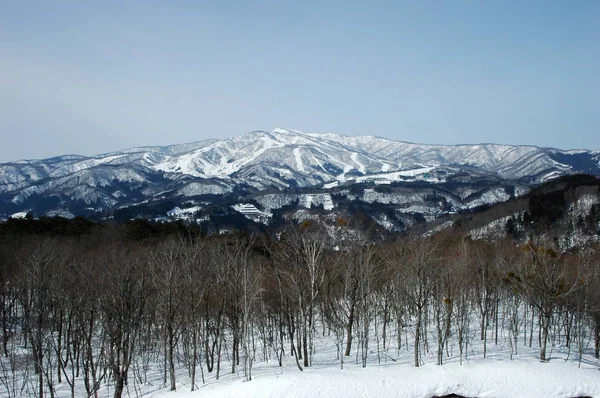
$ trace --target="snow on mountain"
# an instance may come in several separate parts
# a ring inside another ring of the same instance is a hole
[[[9,216],[9,218],[18,219],[22,219],[26,217],[27,216],[27,212],[23,211],[25,212],[18,212],[13,214]]]
[[[438,166],[460,166],[477,168],[503,178],[516,179],[535,176],[543,172],[568,173],[578,170],[572,165],[558,161],[551,156],[562,151],[532,146],[516,146],[489,144],[444,146],[438,145],[422,145],[396,141],[373,136],[352,137],[330,134],[308,134],[290,130],[277,129],[269,133],[259,131],[213,143],[189,152],[174,155],[164,162],[153,166],[156,170],[181,173],[204,177],[229,178],[245,168],[259,164],[279,167],[278,173],[284,178],[288,177],[281,169],[327,182],[336,181],[345,181],[355,176],[378,175],[401,171]],[[597,153],[582,151],[565,151],[569,156],[586,155],[599,157]]]
[[[148,199],[172,195],[185,197],[207,195],[221,195],[233,192],[238,185],[260,191],[271,189],[285,190],[300,187],[322,187],[334,190],[340,184],[364,183],[389,184],[395,182],[416,182],[441,183],[449,180],[478,178],[520,180],[527,185],[539,183],[562,175],[580,172],[600,174],[600,153],[581,150],[565,151],[548,148],[489,144],[444,146],[440,145],[422,145],[391,140],[374,136],[351,137],[342,135],[305,133],[293,130],[277,129],[270,132],[257,131],[223,140],[214,139],[185,144],[160,147],[138,147],[91,157],[68,155],[39,160],[26,160],[0,164],[0,203],[14,204],[3,213],[20,211],[17,205],[29,206],[28,198],[56,196],[62,201],[75,200],[91,204],[96,202],[103,207],[120,206]],[[507,196],[491,194],[473,203],[491,203]],[[368,201],[369,192],[356,195]],[[388,203],[402,203],[402,199],[394,198]]]
[[[192,182],[178,189],[177,192],[180,195],[184,196],[188,196],[209,195],[207,194],[218,195],[222,194],[232,191],[229,187],[218,184],[210,184],[198,182]]]
[[[44,179],[61,177],[100,166],[138,165],[148,167],[165,161],[172,155],[198,149],[213,143],[218,140],[206,140],[194,143],[175,145],[164,147],[141,147],[89,157],[78,155],[67,155],[39,160],[23,160],[15,162],[0,164],[0,192],[12,190]]]
[[[292,175],[297,174],[301,180],[304,176],[305,182],[299,185],[307,185],[335,179],[345,180],[345,174],[353,171],[363,174],[380,171],[384,165],[383,159],[356,152],[333,140],[323,140],[312,135],[286,131],[278,129],[270,133],[254,132],[238,137],[231,138],[200,149],[172,157],[167,161],[154,166],[155,170],[187,174],[200,177],[232,178],[236,173],[244,174],[244,170],[259,165],[266,165],[283,179],[287,179]],[[358,159],[364,156],[364,162]]]
[[[228,179],[250,167],[265,164],[284,180],[294,175],[305,176],[307,184],[319,180],[329,182],[337,180],[344,181],[358,175],[363,182],[370,175],[390,174],[391,180],[399,177],[389,173],[447,165],[472,167],[494,173],[503,178],[516,179],[535,175],[544,171],[564,173],[576,170],[572,165],[559,162],[548,155],[564,152],[532,146],[514,146],[490,144],[445,146],[437,145],[421,145],[390,140],[373,136],[352,137],[330,134],[309,134],[290,130],[276,129],[271,132],[257,131],[224,140],[207,140],[195,143],[162,147],[140,147],[93,157],[71,155],[43,160],[23,161],[0,165],[0,189],[5,191],[50,177],[60,177],[84,170],[106,165],[120,165],[135,164],[158,171],[207,178],[214,177]],[[564,151],[565,156],[599,155],[589,151]]]
[[[332,210],[334,207],[334,205],[330,194],[304,194],[306,195],[301,195],[300,200],[300,206],[310,209],[313,206],[323,206],[324,210]]]

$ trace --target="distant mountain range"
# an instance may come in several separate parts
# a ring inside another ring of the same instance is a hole
[[[267,222],[276,212],[318,208],[327,213],[363,206],[382,227],[400,229],[422,217],[431,217],[500,202],[523,194],[541,183],[565,175],[581,173],[600,175],[600,151],[561,150],[550,148],[488,144],[470,145],[420,145],[371,136],[354,137],[330,134],[310,134],[292,130],[277,129],[271,132],[257,131],[224,140],[215,139],[163,147],[141,147],[95,156],[67,155],[39,160],[25,160],[0,164],[0,219],[30,213],[34,215],[90,216],[98,218],[168,217],[167,212],[177,206],[187,216],[186,208],[193,208],[199,221],[209,220],[212,214],[235,212],[235,204],[252,203]]]

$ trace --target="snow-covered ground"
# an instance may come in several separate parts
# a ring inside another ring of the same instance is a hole
[[[600,392],[600,375],[597,369],[578,369],[576,365],[562,362],[540,363],[518,360],[507,362],[491,361],[472,361],[462,366],[456,363],[440,366],[431,364],[418,368],[411,367],[405,364],[388,364],[377,366],[339,370],[330,368],[307,370],[301,373],[296,369],[280,369],[262,373],[250,382],[232,379],[219,383],[209,383],[195,392],[160,392],[151,396],[164,398],[173,397],[296,397],[300,398],[313,397],[429,397],[455,394],[472,397],[559,397],[598,396]]]
[[[291,357],[287,357],[282,368],[275,361],[257,364],[253,370],[253,380],[246,382],[242,371],[235,375],[227,374],[218,381],[211,377],[194,392],[189,392],[189,386],[183,382],[178,392],[157,391],[149,395],[156,398],[229,397],[296,397],[300,398],[325,397],[428,397],[455,394],[471,397],[561,397],[600,396],[600,362],[591,356],[585,356],[580,366],[574,351],[568,358],[568,350],[564,347],[552,353],[549,362],[540,362],[537,358],[538,351],[535,346],[531,349],[522,346],[518,347],[519,353],[510,361],[507,342],[496,345],[489,341],[488,356],[484,359],[477,345],[471,348],[469,356],[462,364],[455,356],[442,366],[435,365],[435,349],[424,356],[424,365],[418,368],[412,367],[413,357],[412,346],[403,347],[399,352],[395,349],[381,350],[378,360],[376,346],[370,353],[370,361],[365,369],[354,355],[345,359],[344,368],[341,370],[335,347],[318,347],[314,366],[300,372]]]
[[[537,332],[534,332],[533,346],[529,348],[527,340],[520,336],[516,354],[510,359],[509,337],[500,335],[496,346],[489,333],[486,359],[483,355],[483,346],[477,331],[471,330],[468,352],[461,365],[455,341],[444,355],[444,365],[436,365],[436,347],[432,334],[428,352],[423,353],[421,367],[415,368],[412,336],[409,330],[402,338],[402,347],[398,350],[396,336],[390,336],[386,349],[372,335],[368,357],[367,366],[363,368],[355,345],[351,357],[345,357],[342,370],[333,336],[319,337],[316,342],[313,366],[299,371],[287,345],[282,368],[271,351],[267,351],[268,361],[264,360],[262,347],[257,346],[256,362],[252,370],[252,381],[246,381],[242,363],[232,375],[228,354],[224,354],[220,378],[216,380],[214,371],[208,374],[204,366],[204,384],[200,367],[197,368],[196,391],[191,392],[189,375],[183,367],[177,371],[178,391],[170,392],[163,380],[164,368],[161,361],[156,362],[151,358],[138,358],[130,368],[129,383],[124,392],[125,397],[182,398],[207,397],[284,397],[288,398],[343,397],[430,397],[454,394],[470,397],[600,397],[600,361],[594,358],[588,342],[580,363],[576,344],[570,348],[549,344],[549,362],[538,361]],[[70,397],[69,386],[64,382],[56,388],[56,398]],[[111,384],[104,383],[98,397],[112,397],[113,389]],[[78,396],[85,396],[82,381],[78,380]],[[4,386],[0,386],[0,396],[6,396]]]

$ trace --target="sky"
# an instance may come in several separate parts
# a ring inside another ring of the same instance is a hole
[[[435,144],[496,143],[600,150],[600,2],[596,0],[560,1],[352,1],[223,0],[205,1],[90,1],[0,0],[0,162],[47,157],[70,153],[93,155],[136,146],[173,144],[240,135],[250,131],[285,128],[314,133],[335,133],[347,135],[375,135],[402,141]]]

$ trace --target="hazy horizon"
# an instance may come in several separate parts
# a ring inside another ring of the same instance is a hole
[[[112,2],[84,4],[77,2],[30,2],[9,0],[0,5],[0,129],[4,141],[0,149],[0,162],[75,154],[90,156],[140,146],[161,146],[237,136],[256,130],[270,131],[278,127],[313,133],[332,133],[352,136],[369,135],[422,144],[456,145],[490,143],[576,149],[599,150],[600,93],[600,3],[592,1],[473,4],[464,0],[451,3],[369,2],[298,2],[267,0],[223,2],[217,1],[185,1],[167,5],[154,1]]]
[[[0,161],[0,163],[9,163],[21,161],[38,160],[46,159],[56,157],[72,155],[77,155],[89,157],[99,156],[107,154],[136,148],[153,147],[165,147],[178,145],[189,144],[201,141],[214,139],[219,140],[224,140],[235,137],[234,135],[230,137],[222,138],[204,138],[200,140],[181,142],[163,145],[136,145],[128,147],[109,149],[111,150],[95,153],[81,153],[69,152],[52,154],[52,155],[44,157],[27,157],[3,161]],[[514,144],[499,142],[482,142],[464,143],[446,144],[426,143],[403,140],[395,140],[409,144],[433,146],[458,146],[481,145],[495,145],[518,146],[522,145],[527,146],[545,147],[564,150],[581,150],[598,151],[594,149],[582,148],[559,148],[555,147],[531,144]],[[304,131],[300,131],[301,133],[318,134],[335,134],[352,137],[351,135],[336,133],[326,133],[328,132],[319,133]],[[259,131],[270,132],[276,129],[268,130],[251,130],[241,134],[235,135],[239,136]],[[372,136],[387,139],[394,140],[388,137],[377,135],[365,134],[362,136]],[[288,130],[293,130],[298,131],[297,129],[285,129]]]

